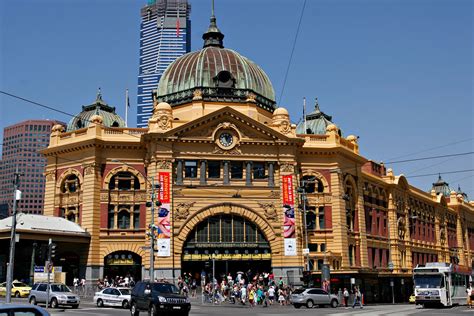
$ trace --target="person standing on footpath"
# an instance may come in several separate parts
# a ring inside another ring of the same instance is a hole
[[[473,303],[474,299],[474,289],[472,287],[472,282],[470,282],[469,285],[466,290],[467,296],[467,302],[468,308],[472,308]]]
[[[348,308],[349,292],[346,287],[345,289],[344,287],[343,295],[344,305],[347,309]]]

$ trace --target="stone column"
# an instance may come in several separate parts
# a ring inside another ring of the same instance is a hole
[[[177,164],[176,171],[177,175],[176,182],[177,185],[182,185],[183,183],[183,160],[177,160]]]
[[[273,187],[275,186],[274,177],[274,162],[269,162],[268,165],[268,185],[269,187]]]
[[[206,180],[206,160],[201,160],[200,171],[200,183],[201,185],[205,185],[207,183]]]
[[[228,185],[230,183],[229,178],[229,161],[224,161],[223,164],[223,183],[224,185]]]
[[[246,164],[246,186],[251,186],[252,184],[252,163],[251,161],[247,161]]]

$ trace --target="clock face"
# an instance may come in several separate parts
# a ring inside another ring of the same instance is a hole
[[[224,147],[230,147],[233,143],[233,138],[232,134],[228,133],[229,132],[225,132],[221,134],[220,133],[219,139],[219,143]]]

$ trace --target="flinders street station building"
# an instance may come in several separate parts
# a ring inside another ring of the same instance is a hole
[[[199,276],[203,270],[211,274],[214,261],[217,276],[238,271],[269,272],[291,284],[301,284],[306,277],[319,286],[324,279],[330,280],[332,290],[358,284],[364,290],[367,302],[391,301],[390,282],[394,283],[396,301],[406,300],[413,290],[412,270],[416,265],[428,262],[448,262],[470,270],[474,265],[474,204],[461,192],[451,191],[441,177],[429,193],[412,186],[404,176],[360,155],[357,136],[345,136],[317,104],[299,125],[292,124],[288,111],[278,106],[270,79],[260,67],[235,51],[224,47],[222,34],[212,16],[210,27],[203,36],[203,49],[181,56],[167,68],[154,95],[154,111],[147,128],[129,128],[100,95],[65,127],[57,124],[52,130],[49,147],[41,152],[47,157],[44,215],[75,223],[81,236],[58,237],[57,258],[68,273],[67,280],[77,276],[95,284],[99,278],[130,275],[137,279],[150,278],[150,244],[154,241],[154,278],[176,280],[184,271]]]

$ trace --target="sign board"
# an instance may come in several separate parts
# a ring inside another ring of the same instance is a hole
[[[285,238],[284,241],[284,252],[285,256],[295,256],[297,255],[296,238]]]
[[[390,286],[393,287],[394,285],[394,281],[390,281]]]
[[[302,253],[303,251],[304,256],[305,255],[309,254],[309,248],[303,248]]]
[[[17,244],[20,240],[20,234],[16,233],[15,237],[15,241]]]
[[[391,270],[395,269],[394,268],[394,266],[393,262],[389,262],[388,264],[388,268]]]
[[[352,278],[351,277],[350,282],[352,285],[355,284],[355,278]]]

